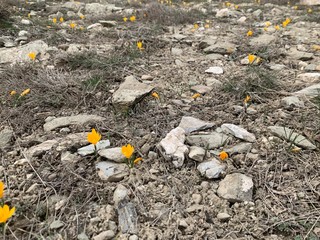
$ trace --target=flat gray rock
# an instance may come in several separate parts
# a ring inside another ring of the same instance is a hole
[[[179,125],[179,127],[180,127],[185,130],[185,134],[187,134],[196,131],[204,130],[210,128],[214,127],[214,123],[206,122],[196,118],[188,116],[183,116]]]
[[[112,97],[112,102],[114,106],[117,110],[124,111],[126,111],[131,107],[141,100],[147,95],[150,94],[153,89],[153,87],[143,83],[139,82],[136,78],[132,76],[127,76],[129,77],[126,77],[124,82],[120,85],[119,89],[115,92],[114,93]]]
[[[189,152],[189,156],[188,154],[189,158],[190,158],[196,161],[201,162],[203,161],[206,154],[206,150],[200,147],[195,146],[191,146]]]
[[[122,233],[127,233],[134,234],[138,233],[138,215],[136,211],[135,205],[131,202],[125,201],[120,201],[117,208],[118,216],[119,228]]]
[[[229,148],[225,148],[224,151],[225,151],[229,154],[244,153],[246,153],[250,151],[252,147],[252,143],[248,143],[242,142],[244,143],[240,143],[234,146]]]
[[[57,220],[53,221],[50,225],[50,229],[56,229],[60,228],[64,226],[64,223],[63,222],[59,220]]]
[[[304,107],[304,102],[300,100],[297,96],[290,96],[286,97],[282,99],[281,100],[281,104],[285,107],[287,108],[292,107]]]
[[[196,86],[192,86],[191,89],[193,91],[201,94],[205,94],[211,91],[212,91],[213,88],[205,85],[194,85]]]
[[[267,46],[269,45],[276,40],[276,36],[268,34],[264,34],[260,35],[251,39],[249,42],[250,45],[253,46],[258,46],[262,47],[263,46]]]
[[[85,124],[89,122],[97,122],[105,120],[105,119],[106,118],[95,115],[89,115],[83,114],[79,115],[71,116],[55,118],[50,121],[46,122],[43,127],[45,128],[43,129],[47,132],[51,131],[57,128],[64,127],[71,125],[81,125]]]
[[[221,182],[220,180],[219,186],[217,192],[218,196],[227,200],[232,203],[235,202],[252,201],[253,189],[253,183],[252,178],[240,173],[235,173],[227,175]]]
[[[269,126],[268,128],[273,134],[290,142],[292,142],[296,145],[303,148],[313,150],[318,148],[303,136],[295,132],[291,129],[286,127],[276,126]]]
[[[13,138],[13,133],[14,133],[12,129],[6,128],[4,128],[4,129],[0,131],[0,148],[2,148],[6,146],[11,140],[12,136]]]
[[[303,73],[298,75],[297,77],[300,81],[301,80],[306,83],[312,83],[320,80],[320,73],[314,72],[310,73]]]
[[[105,230],[107,231],[103,231],[97,235],[92,238],[92,240],[110,240],[114,239],[115,235],[116,235],[113,230]]]
[[[88,145],[83,147],[79,149],[78,149],[77,153],[82,156],[86,156],[94,153],[96,149],[97,150],[98,151],[106,148],[110,146],[110,141],[108,140],[101,140],[96,144],[96,148],[95,147],[93,144]]]
[[[314,56],[313,53],[310,53],[302,51],[298,51],[297,49],[293,48],[289,50],[288,53],[287,53],[290,58],[296,60],[307,61],[313,59]]]
[[[103,157],[114,162],[120,163],[124,163],[125,156],[122,154],[121,147],[114,147],[116,148],[112,148],[104,149],[99,151],[98,154]]]
[[[58,152],[67,150],[71,148],[80,148],[80,147],[85,145],[88,144],[87,138],[88,132],[83,132],[79,133],[75,133],[69,134],[59,140],[58,145],[56,149]]]
[[[121,180],[129,174],[128,167],[126,164],[121,164],[112,162],[102,161],[103,162],[98,162],[96,165],[96,169],[98,170],[98,174],[101,180],[107,181],[110,182],[116,182]]]
[[[231,138],[227,135],[222,133],[213,132],[209,134],[207,134],[191,135],[186,138],[186,142],[190,145],[194,145],[200,147],[202,147],[206,149],[213,149],[218,148],[225,145],[229,140]]]
[[[255,136],[251,133],[250,133],[246,130],[236,125],[232,124],[223,124],[221,127],[224,132],[227,133],[231,134],[236,137],[243,140],[250,142],[255,142],[256,140]]]
[[[46,152],[47,151],[51,150],[53,147],[53,146],[57,145],[59,140],[55,139],[56,140],[48,140],[38,145],[36,145],[27,150],[27,156],[32,157],[38,156]]]
[[[199,164],[197,168],[198,170],[201,174],[202,175],[209,179],[214,179],[218,178],[223,174],[225,169],[226,169],[226,165],[222,162],[216,159],[214,159],[212,160],[203,162]]]
[[[215,53],[220,54],[229,54],[233,53],[236,49],[236,45],[232,43],[228,42],[218,42],[218,43],[211,45],[203,49],[204,53],[209,54]]]
[[[319,95],[320,89],[320,84],[314,84],[314,85],[307,87],[301,90],[294,93],[294,95],[303,95],[309,97],[315,97]]]

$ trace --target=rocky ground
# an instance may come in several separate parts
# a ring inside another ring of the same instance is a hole
[[[294,239],[320,239],[320,178],[319,174],[320,110],[320,7],[315,5],[305,6],[295,2],[264,1],[211,2],[153,1],[83,1],[79,2],[51,1],[23,1],[5,0],[0,7],[0,177],[6,186],[4,202],[16,208],[16,212],[1,233],[3,239],[95,239]],[[121,149],[126,143],[135,146],[135,156],[144,159],[130,168],[125,164]],[[96,150],[87,142],[87,135],[94,127],[102,136]],[[219,156],[223,151],[229,155],[225,160]]]

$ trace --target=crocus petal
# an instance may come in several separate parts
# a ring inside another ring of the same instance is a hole
[[[0,182],[0,198],[2,198],[4,193],[4,184],[1,180]]]

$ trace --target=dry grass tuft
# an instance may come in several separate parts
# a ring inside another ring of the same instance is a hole
[[[145,19],[150,22],[161,25],[172,25],[187,24],[191,24],[195,22],[205,18],[205,14],[200,11],[195,9],[188,10],[180,8],[179,7],[173,8],[169,6],[155,2],[154,2],[147,5],[146,6],[145,10],[141,11],[138,16]]]

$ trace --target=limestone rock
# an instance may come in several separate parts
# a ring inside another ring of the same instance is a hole
[[[172,55],[178,56],[182,54],[183,52],[183,50],[179,48],[172,48],[171,51]]]
[[[0,131],[0,148],[2,148],[6,146],[10,141],[13,136],[13,130],[8,128],[4,128],[4,129]]]
[[[320,0],[300,0],[300,4],[303,5],[307,5],[311,6],[316,5],[320,5]]]
[[[297,96],[288,96],[290,97],[286,97],[281,100],[281,104],[285,107],[289,108],[292,107],[304,107],[304,102],[300,100]]]
[[[89,115],[81,114],[79,115],[71,116],[55,118],[50,121],[46,122],[43,127],[46,132],[51,131],[57,128],[72,125],[81,125],[85,124],[89,122],[94,122],[101,121],[105,120],[105,118],[95,115]]]
[[[112,148],[104,149],[99,151],[98,154],[103,157],[114,162],[123,163],[125,158],[123,154],[122,155],[121,147],[114,147],[116,148]]]
[[[233,53],[236,49],[236,45],[232,43],[228,42],[218,42],[218,43],[211,45],[207,47],[202,51],[207,54],[213,53],[224,54],[229,54]]]
[[[98,169],[98,174],[101,179],[110,182],[116,182],[121,180],[129,174],[128,172],[128,168],[126,164],[122,164],[110,162],[103,161],[96,164],[96,169]]]
[[[216,44],[217,40],[217,37],[215,36],[210,36],[208,37],[207,37],[200,42],[199,47],[200,49],[204,49],[212,45]]]
[[[196,161],[201,162],[203,161],[206,154],[206,150],[200,147],[195,146],[191,146],[190,148],[189,155],[188,154],[189,158],[190,158]]]
[[[212,160],[203,162],[199,164],[197,168],[198,170],[201,174],[209,179],[214,179],[218,178],[223,174],[225,169],[226,169],[226,165],[220,161],[216,159],[214,159]]]
[[[229,140],[229,139],[228,135],[221,133],[216,132],[212,132],[212,133],[205,135],[206,134],[193,135],[189,136],[186,138],[186,142],[190,145],[194,145],[200,147],[202,147],[208,149],[214,149],[222,146],[226,144]]]
[[[295,60],[307,61],[313,59],[313,53],[303,52],[305,51],[300,51],[295,48],[291,48],[288,53],[287,53],[289,57]]]
[[[0,49],[0,64],[9,63],[16,63],[21,62],[30,61],[30,58],[28,56],[29,53],[34,52],[37,54],[38,59],[42,60],[46,59],[50,56],[47,54],[48,46],[46,43],[41,40],[37,40],[32,42],[31,42],[22,46],[15,47],[11,48],[6,48]]]
[[[262,47],[264,46],[268,46],[277,39],[276,38],[274,35],[265,34],[261,34],[263,35],[260,35],[251,39],[249,43],[252,46],[258,46]]]
[[[301,90],[294,93],[294,95],[296,95],[301,96],[299,95],[310,97],[315,97],[319,95],[320,89],[320,84],[315,84],[313,85],[312,85]]]
[[[252,201],[253,189],[253,183],[252,178],[240,173],[234,173],[228,175],[221,181],[220,181],[217,193],[219,196],[229,201],[230,202],[235,202]]]
[[[308,83],[310,83],[315,82],[320,80],[320,73],[302,73],[297,76],[297,78],[303,82]]]
[[[62,6],[62,7],[76,12],[80,10],[80,8],[84,6],[84,3],[73,1],[68,1],[70,2],[65,2]]]
[[[114,239],[115,235],[114,231],[110,230],[105,230],[107,231],[104,231],[97,235],[93,237],[93,240],[105,240]]]
[[[136,78],[132,76],[127,76],[129,77],[126,77],[124,82],[120,85],[119,89],[113,94],[112,98],[112,102],[113,104],[116,108],[117,109],[121,111],[126,111],[131,107],[138,102],[144,97],[150,93],[153,89],[153,87],[143,83],[140,83]]]
[[[161,140],[159,144],[160,148],[160,150],[164,150],[165,155],[169,156],[169,158],[172,158],[174,166],[176,167],[180,167],[184,164],[185,155],[188,151],[188,147],[184,144],[185,140],[185,131],[182,127],[177,127],[169,132],[164,139]]]
[[[110,21],[100,20],[99,23],[102,24],[103,27],[111,28],[117,26],[117,21]]]
[[[227,221],[232,217],[227,213],[218,213],[217,215],[217,219],[218,219],[223,222],[226,221]]]
[[[31,147],[27,152],[27,156],[33,157],[38,156],[46,152],[47,151],[51,150],[53,147],[53,146],[58,144],[58,140],[48,140],[38,145]]]
[[[216,17],[219,18],[225,18],[231,16],[231,11],[227,8],[223,8],[225,9],[218,10],[216,14]]]
[[[201,94],[205,94],[209,92],[214,88],[203,85],[194,85],[196,86],[192,86],[191,89],[193,91]]]
[[[60,228],[64,226],[64,223],[63,222],[59,220],[57,220],[53,221],[50,225],[50,229],[56,229]]]
[[[79,149],[78,149],[77,153],[82,156],[86,156],[94,153],[95,150],[99,151],[100,150],[104,149],[110,146],[110,141],[108,140],[100,140],[96,145],[96,149],[95,146],[92,144],[88,145],[83,147]]]
[[[250,133],[246,130],[236,125],[232,124],[223,124],[221,127],[224,132],[231,134],[236,137],[243,140],[250,142],[255,142],[256,140],[255,136],[251,133]]]
[[[88,144],[87,137],[88,132],[82,132],[80,133],[75,133],[69,134],[59,140],[58,145],[56,149],[58,152],[67,150],[71,148],[78,148],[87,144]]]
[[[121,201],[128,200],[128,195],[129,191],[126,187],[121,184],[118,184],[116,190],[114,191],[113,200],[115,204],[115,206],[118,206]]]
[[[124,201],[120,201],[117,208],[118,216],[119,228],[122,233],[127,233],[134,234],[138,233],[138,217],[135,206],[132,202]]]
[[[204,71],[207,73],[209,73],[219,75],[223,74],[224,70],[223,72],[223,68],[219,67],[214,66],[216,67],[211,67],[208,69]]]
[[[279,137],[294,143],[296,145],[306,149],[310,149],[313,150],[318,148],[303,136],[295,132],[291,129],[286,127],[276,126],[269,126],[268,129],[274,134]]]
[[[96,17],[97,16],[103,16],[107,14],[108,13],[107,9],[107,5],[105,5],[98,3],[89,3],[85,5],[85,13],[88,14],[92,15]]]
[[[224,149],[228,154],[233,155],[231,154],[242,153],[246,153],[250,151],[252,147],[252,143],[248,143],[242,142],[244,143],[240,143],[232,147]]]
[[[211,128],[215,125],[212,123],[203,121],[199,119],[192,117],[188,116],[183,116],[179,125],[185,132],[187,134],[196,131],[204,130],[210,128]]]
[[[206,78],[206,85],[215,89],[219,88],[223,85],[222,82],[214,78]]]

